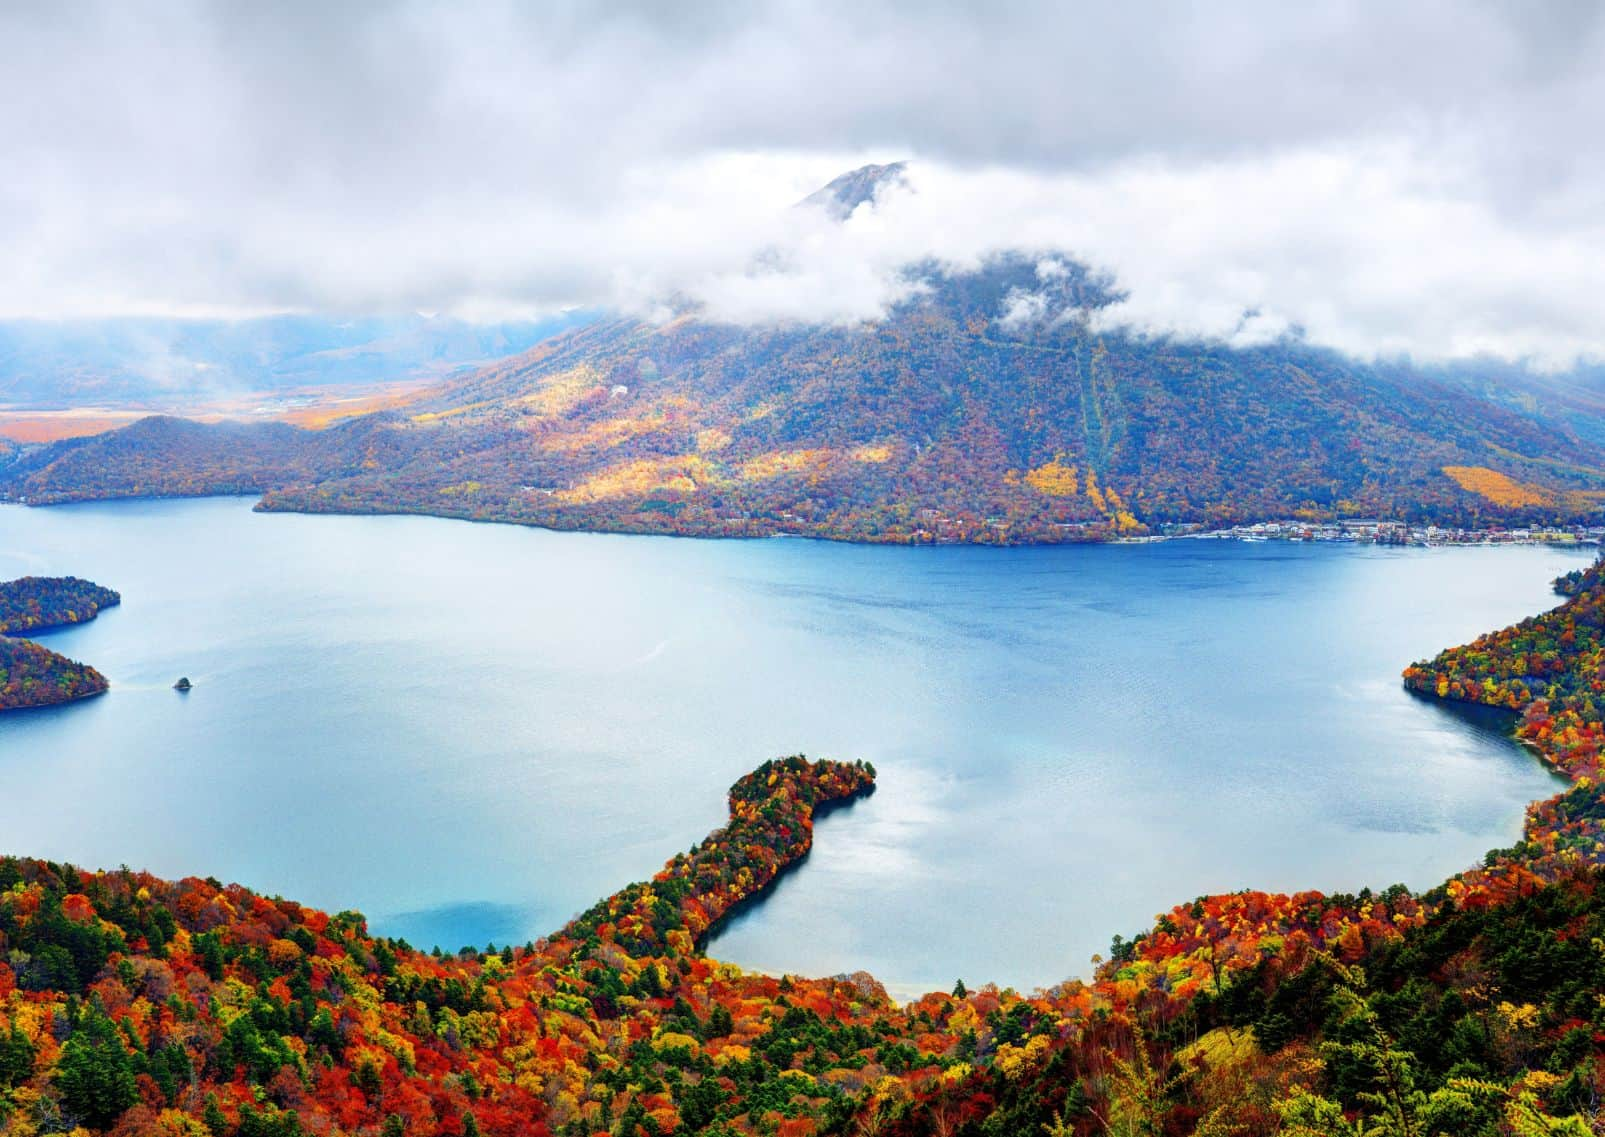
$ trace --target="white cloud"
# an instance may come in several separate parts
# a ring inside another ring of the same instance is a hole
[[[1590,4],[1420,3],[1165,5],[1117,12],[1105,6],[848,3],[595,4],[575,1],[540,5],[19,5],[0,8],[1,316],[311,310],[506,314],[601,303],[659,312],[669,299],[691,297],[726,319],[862,320],[899,298],[905,262],[930,255],[964,266],[997,249],[1060,250],[1112,272],[1129,298],[1105,317],[1147,330],[1260,342],[1291,329],[1348,351],[1453,356],[1489,352],[1555,364],[1604,352],[1603,288],[1605,18]],[[839,227],[789,205],[844,168],[912,156],[911,182]]]
[[[926,255],[962,268],[1004,250],[1061,251],[1109,273],[1127,298],[1099,313],[1100,323],[1153,333],[1212,337],[1243,345],[1266,342],[1297,329],[1312,342],[1355,353],[1445,358],[1491,353],[1553,366],[1605,353],[1605,330],[1597,298],[1605,293],[1605,226],[1592,222],[1558,228],[1463,192],[1469,184],[1450,156],[1396,144],[1290,152],[1189,165],[1146,160],[1085,174],[1003,170],[969,171],[919,162],[910,166],[908,190],[890,190],[868,217],[862,212],[831,236],[807,232],[786,246],[792,272],[743,294],[743,283],[759,283],[736,270],[695,291],[718,313],[732,319],[795,318],[817,297],[820,319],[872,318],[899,297],[901,266]],[[1039,271],[1041,290],[1011,296],[1004,318],[1016,323],[1052,315],[1052,277]]]

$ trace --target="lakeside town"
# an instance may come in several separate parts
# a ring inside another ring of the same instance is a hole
[[[1202,539],[1231,539],[1244,541],[1339,542],[1408,546],[1519,544],[1600,545],[1605,539],[1605,525],[1456,528],[1372,519],[1351,519],[1335,521],[1315,522],[1296,520],[1269,521],[1223,528],[1207,528],[1201,525],[1169,525],[1157,536],[1125,539],[1138,542],[1181,538]]]

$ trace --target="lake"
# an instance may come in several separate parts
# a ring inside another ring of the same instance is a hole
[[[1032,549],[859,547],[799,540],[720,542],[550,532],[431,519],[254,514],[245,498],[0,509],[0,576],[74,573],[122,591],[123,606],[40,640],[105,672],[113,691],[83,704],[0,716],[0,773],[7,803],[0,851],[230,880],[332,910],[359,908],[377,932],[450,948],[533,939],[722,824],[726,787],[765,758],[793,753],[873,761],[879,792],[822,820],[810,859],[712,943],[715,956],[757,968],[819,975],[867,968],[900,994],[993,980],[1027,989],[1087,972],[1089,957],[1171,905],[1211,891],[1432,885],[1518,836],[1523,806],[1560,785],[1493,723],[1408,696],[1398,674],[1408,662],[1558,603],[1547,583],[1590,553],[1546,548],[1378,549],[1207,541]]]

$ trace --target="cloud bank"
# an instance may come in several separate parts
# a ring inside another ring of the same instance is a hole
[[[1605,11],[1589,3],[1507,3],[1150,5],[1120,14],[1092,4],[602,3],[546,4],[9,5],[0,10],[0,180],[0,317],[436,310],[480,319],[602,304],[652,313],[672,297],[696,299],[720,319],[851,321],[872,318],[900,296],[902,264],[931,255],[961,266],[1006,247],[1062,252],[1112,273],[1129,298],[1106,318],[1141,329],[1253,342],[1294,330],[1351,352],[1451,357],[1488,353],[1558,365],[1605,354]],[[790,205],[846,168],[908,157],[909,180],[842,224]]]

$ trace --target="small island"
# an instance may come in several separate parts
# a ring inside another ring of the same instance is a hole
[[[46,706],[79,700],[104,693],[109,685],[105,677],[94,668],[61,655],[29,640],[13,637],[12,633],[41,631],[81,623],[96,617],[102,609],[120,604],[119,593],[75,577],[27,577],[0,583],[0,711]]]

